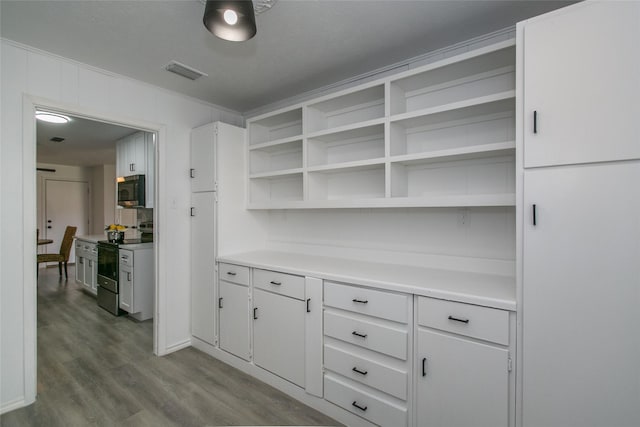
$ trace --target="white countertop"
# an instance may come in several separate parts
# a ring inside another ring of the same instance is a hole
[[[264,250],[218,257],[219,262],[244,265],[259,268],[355,284],[431,297],[456,301],[514,311],[516,307],[515,278],[496,275],[416,267],[404,265],[376,263],[329,257],[307,255]]]
[[[145,243],[121,244],[119,246],[120,249],[136,250],[137,249],[153,249],[153,242],[143,242]],[[94,243],[107,240],[106,234],[99,234],[95,235],[91,235],[75,236],[75,240],[79,240]]]
[[[90,235],[75,236],[75,239],[93,243],[97,243],[100,240],[107,240],[106,234],[102,233],[104,234]]]

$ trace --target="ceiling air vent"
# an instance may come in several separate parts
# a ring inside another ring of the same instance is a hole
[[[59,137],[54,137],[50,138],[50,141],[57,142],[61,142],[65,140],[65,138]]]
[[[199,78],[204,76],[208,76],[207,74],[190,67],[186,65],[180,63],[176,61],[172,61],[163,68],[168,71],[169,71],[191,80],[195,80]]]

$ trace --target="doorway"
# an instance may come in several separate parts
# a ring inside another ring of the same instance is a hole
[[[131,215],[131,209],[120,209],[116,207],[116,144],[129,136],[140,133],[145,135],[151,153],[149,165],[152,169],[148,173],[152,189],[157,188],[155,169],[157,165],[158,135],[162,130],[122,123],[104,118],[86,116],[75,112],[71,113],[47,107],[46,110],[67,116],[71,120],[65,125],[52,125],[35,121],[35,138],[37,196],[36,200],[37,222],[41,235],[56,241],[49,250],[55,250],[67,225],[78,226],[76,236],[106,239],[104,232],[105,225],[133,218],[138,221],[153,222],[156,216],[153,209],[141,209]],[[143,328],[151,332],[149,352],[158,354],[158,332],[157,311],[158,303],[154,302],[154,319]],[[157,257],[154,257],[153,277],[156,301],[158,292]],[[156,207],[156,190],[150,190],[148,200]],[[154,238],[153,248],[157,255],[157,243]],[[45,110],[43,105],[35,108]],[[138,232],[134,226],[130,231]],[[72,253],[70,263],[75,258]]]
[[[77,226],[76,235],[84,235],[89,233],[91,228],[90,217],[90,190],[89,183],[85,181],[72,181],[49,179],[45,179],[44,188],[44,225],[41,237],[53,240],[52,250],[60,246],[67,225]],[[69,263],[75,262],[75,245],[72,245]]]

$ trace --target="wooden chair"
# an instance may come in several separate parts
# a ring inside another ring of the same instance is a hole
[[[59,274],[62,277],[62,264],[64,263],[65,278],[68,278],[67,265],[77,227],[73,226],[67,226],[64,235],[60,248],[59,253],[46,253],[37,255],[37,267],[40,263],[47,262],[58,262]]]

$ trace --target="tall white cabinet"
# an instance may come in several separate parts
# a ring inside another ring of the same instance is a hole
[[[522,244],[521,341],[521,422],[524,427],[549,425],[576,426],[640,426],[640,316],[640,189],[640,131],[637,122],[640,112],[640,6],[639,2],[587,2],[519,24],[518,33],[523,43],[523,98]]]
[[[218,302],[216,259],[218,248],[218,235],[217,218],[219,210],[218,202],[233,204],[234,197],[224,193],[221,198],[217,190],[219,183],[226,183],[225,188],[230,192],[239,185],[234,182],[236,173],[243,173],[243,164],[244,130],[240,128],[220,122],[205,125],[192,130],[191,139],[191,168],[189,172],[192,180],[191,191],[191,283],[191,328],[193,336],[211,345],[217,344],[218,336],[218,328],[216,323]],[[221,207],[227,217],[230,207]],[[236,155],[222,155],[235,152]]]

